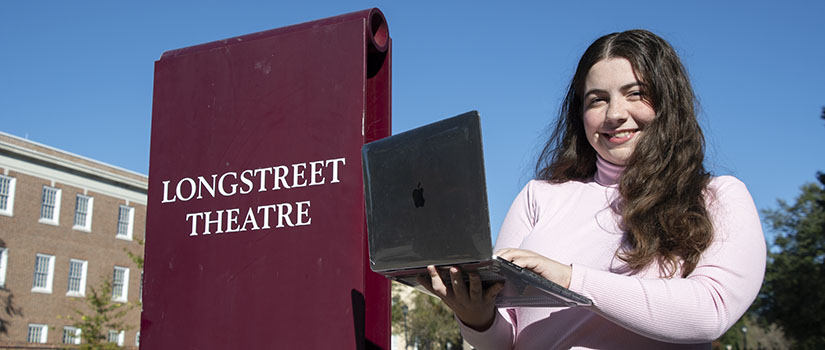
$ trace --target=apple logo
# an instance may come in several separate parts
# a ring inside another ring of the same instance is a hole
[[[424,206],[425,201],[424,194],[424,190],[419,181],[418,185],[412,192],[413,201],[416,208],[419,208]]]

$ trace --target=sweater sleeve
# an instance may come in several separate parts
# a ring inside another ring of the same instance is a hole
[[[714,240],[705,252],[692,273],[687,278],[657,279],[621,275],[573,264],[570,288],[591,298],[594,302],[594,310],[609,319],[627,329],[650,338],[673,343],[687,343],[708,342],[719,337],[747,310],[759,291],[764,275],[766,260],[766,246],[758,215],[752,199],[743,183],[732,177],[717,178],[708,206],[714,229]]]
[[[535,224],[535,206],[532,201],[531,187],[534,182],[530,181],[517,196],[503,222],[497,238],[494,251],[505,248],[514,247],[519,247],[523,239],[532,229]],[[508,309],[499,309],[493,324],[489,329],[479,332],[468,327],[459,321],[459,327],[463,337],[478,350],[491,349],[510,349],[513,345],[514,337],[515,311]]]
[[[514,200],[503,222],[495,244],[494,251],[506,248],[518,248],[526,236],[531,232],[535,225],[537,220],[535,199],[533,193],[533,187],[536,181],[530,181],[521,191]]]
[[[473,329],[465,325],[456,317],[463,338],[477,350],[487,350],[510,349],[513,347],[514,335],[513,326],[511,322],[512,313],[505,309],[499,309],[499,312],[497,312],[493,323],[487,330],[480,332]]]

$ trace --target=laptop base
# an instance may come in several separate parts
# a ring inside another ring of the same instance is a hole
[[[486,289],[496,283],[504,282],[504,287],[497,297],[496,302],[496,307],[555,307],[592,306],[592,301],[588,298],[583,296],[546,279],[531,271],[499,257],[484,262],[461,265],[441,266],[437,267],[445,286],[451,287],[448,267],[455,266],[462,270],[465,283],[469,283],[468,272],[478,273],[482,281],[482,287]],[[387,277],[431,295],[433,295],[419,283],[418,278],[430,278],[425,266],[421,268],[385,273]]]

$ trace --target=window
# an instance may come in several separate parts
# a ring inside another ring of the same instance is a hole
[[[87,267],[87,261],[72,259],[70,261],[68,279],[67,296],[85,296],[86,277]]]
[[[52,293],[52,285],[54,266],[54,255],[37,254],[35,263],[34,272],[32,292],[47,293]]]
[[[139,301],[142,302],[142,292],[144,280],[144,273],[142,269],[141,272],[139,288]]]
[[[3,175],[0,175],[0,215],[12,216],[13,212],[15,185],[16,180],[15,178]]]
[[[62,343],[67,344],[80,344],[81,339],[80,334],[81,336],[81,329],[75,327],[67,326],[63,326],[63,332]]]
[[[75,213],[74,224],[73,228],[79,230],[87,231],[87,232],[91,230],[91,224],[93,205],[93,198],[89,196],[78,194],[76,198],[76,208]]]
[[[3,247],[0,247],[0,288],[4,288],[5,286],[5,280],[7,265],[8,249]]]
[[[28,327],[27,342],[32,343],[47,343],[47,338],[48,326],[41,324],[29,324]]]
[[[126,332],[122,330],[120,331],[113,330],[109,330],[107,339],[109,343],[116,343],[117,345],[122,347],[124,342],[125,333]]]
[[[117,230],[116,238],[131,240],[132,238],[133,226],[134,212],[134,208],[125,205],[121,205],[119,208]]]
[[[53,187],[45,186],[43,187],[40,218],[40,222],[54,225],[58,225],[59,217],[61,190]]]
[[[139,347],[140,341],[140,331],[138,331],[137,333],[136,331],[135,342],[135,346],[138,347]]]
[[[124,267],[115,266],[113,274],[112,291],[112,299],[116,301],[123,302],[127,302],[128,291],[129,269]]]

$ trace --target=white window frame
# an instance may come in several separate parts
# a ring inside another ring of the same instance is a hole
[[[74,223],[73,229],[87,232],[91,231],[94,198],[90,196],[82,194],[77,194],[76,201]],[[80,206],[79,206],[81,198],[86,198],[86,211],[84,219],[85,223],[81,225],[78,224],[78,218],[80,214]]]
[[[28,326],[27,339],[26,339],[28,343],[47,343],[48,337],[48,325],[42,324],[33,324],[29,323]],[[32,339],[31,337],[33,328],[40,328],[40,339]]]
[[[144,281],[144,271],[141,269],[139,288],[139,301],[142,302],[143,285]]]
[[[133,236],[134,216],[134,207],[126,205],[120,205],[118,211],[117,225],[116,232],[116,238],[131,241]],[[127,210],[125,228],[126,232],[121,232],[121,228],[125,224],[121,222],[123,218],[122,211]]]
[[[57,225],[59,224],[61,196],[62,190],[58,188],[44,185],[41,194],[41,200],[40,217],[39,222],[44,224]],[[44,209],[46,205],[46,191],[54,190],[54,200],[53,204],[52,217],[44,217]]]
[[[5,280],[7,267],[8,255],[8,248],[2,247],[0,247],[0,289],[4,289],[5,287]]]
[[[67,291],[66,295],[72,297],[85,297],[86,284],[87,268],[88,264],[87,261],[78,259],[70,259],[68,272],[67,285]],[[80,267],[80,282],[79,280],[78,290],[74,291],[70,289],[71,287],[71,281],[72,263],[77,263],[81,264]]]
[[[8,180],[7,186],[4,187],[0,182],[0,191],[5,190],[6,199],[5,208],[0,207],[0,215],[13,216],[14,198],[16,183],[16,178],[5,175],[0,174],[0,181],[4,182]]]
[[[109,330],[107,336],[107,341],[110,343],[115,343],[120,347],[124,346],[125,331],[123,330],[118,331],[116,330]],[[111,341],[113,340],[116,336],[116,341]]]
[[[62,344],[70,344],[79,345],[81,342],[81,329],[76,327],[70,326],[63,326]],[[69,335],[70,339],[67,339],[67,335]]]
[[[51,255],[37,253],[34,268],[33,281],[32,286],[33,286],[31,291],[37,293],[44,293],[48,294],[52,293],[53,280],[54,274],[54,269],[55,257]],[[48,259],[48,263],[46,281],[46,286],[36,286],[35,284],[37,281],[37,271],[38,263],[41,257]]]
[[[129,276],[129,268],[118,266],[114,266],[113,272],[112,287],[112,300],[119,302],[127,302],[128,298]],[[123,271],[123,284],[120,295],[115,294],[116,292],[116,283],[115,276],[117,275],[117,271]]]

